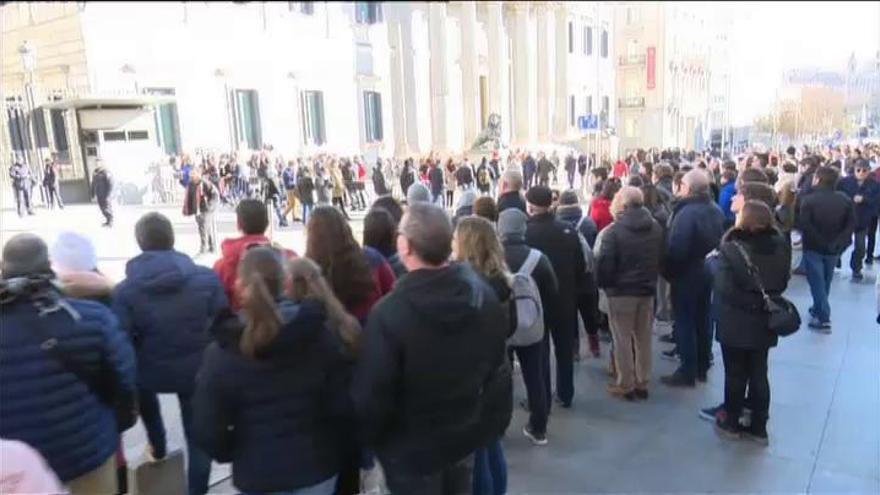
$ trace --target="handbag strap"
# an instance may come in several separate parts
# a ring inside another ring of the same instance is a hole
[[[745,262],[748,270],[755,282],[765,302],[769,305],[770,299],[769,295],[768,295],[761,280],[760,273],[757,268],[753,263],[745,248],[737,241],[733,241],[732,243],[739,253]]]

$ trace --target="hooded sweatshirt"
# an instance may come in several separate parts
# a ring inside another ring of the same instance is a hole
[[[272,245],[271,239],[262,234],[247,235],[237,238],[225,239],[221,244],[221,258],[216,261],[213,268],[220,279],[231,307],[235,310],[240,309],[240,302],[235,292],[235,283],[237,276],[239,263],[246,250],[253,245]],[[286,259],[296,258],[297,254],[291,250],[283,249]]]

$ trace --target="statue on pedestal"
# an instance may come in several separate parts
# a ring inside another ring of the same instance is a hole
[[[491,113],[488,118],[487,126],[483,129],[471,148],[472,151],[493,151],[501,149],[505,147],[501,140],[501,119],[500,115],[496,113]]]

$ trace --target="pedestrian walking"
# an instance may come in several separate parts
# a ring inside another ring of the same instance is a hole
[[[299,168],[293,160],[289,160],[281,175],[282,180],[282,184],[285,190],[287,206],[283,212],[282,217],[286,219],[288,214],[292,214],[292,222],[302,221],[297,216],[297,211],[300,201],[298,195],[298,190],[297,183],[299,176]]]
[[[176,394],[180,406],[181,420],[187,445],[188,475],[188,493],[194,495],[207,493],[211,464],[210,457],[195,444],[192,403],[196,375],[202,362],[202,354],[212,338],[208,331],[217,318],[229,305],[219,278],[211,269],[194,264],[188,256],[174,249],[174,234],[171,222],[163,215],[152,211],[140,218],[135,227],[135,236],[142,253],[126,263],[126,279],[116,286],[112,305],[122,328],[134,343],[137,357],[138,403],[149,443],[148,457],[153,461],[163,460],[168,452],[166,431],[157,394]],[[199,186],[195,175],[189,187]]]
[[[233,486],[246,493],[305,493],[327,495],[334,493],[340,468],[343,441],[340,426],[349,422],[351,410],[346,388],[350,369],[336,328],[327,328],[334,323],[332,305],[315,298],[292,302],[284,298],[285,274],[283,255],[262,245],[248,251],[242,259],[236,283],[242,288],[242,316],[230,314],[216,322],[212,331],[219,339],[208,347],[197,381],[194,403],[195,431],[198,443],[215,460],[232,463]],[[310,281],[298,278],[290,281],[296,292]]]
[[[388,487],[392,493],[458,494],[471,492],[475,451],[500,437],[511,419],[511,377],[504,349],[508,328],[497,323],[505,320],[508,310],[499,303],[494,291],[466,264],[450,263],[452,227],[447,214],[437,206],[419,203],[409,206],[400,224],[398,250],[409,273],[375,307],[369,319],[353,380],[352,393],[356,411],[368,443],[374,447],[383,467]]]
[[[864,264],[873,262],[873,252],[867,254],[866,243],[869,230],[872,226],[872,219],[876,217],[880,208],[880,185],[870,173],[869,165],[866,160],[860,160],[854,165],[854,174],[841,179],[838,189],[845,193],[853,201],[855,209],[855,226],[853,234],[853,249],[850,258],[850,267],[852,271],[852,279],[857,282],[863,279],[862,269]],[[876,226],[872,227],[876,230]]]
[[[116,493],[118,487],[116,473],[116,454],[120,431],[134,425],[135,368],[134,353],[110,309],[97,302],[68,298],[55,286],[46,244],[33,234],[20,234],[11,238],[3,248],[0,284],[0,352],[4,356],[0,365],[0,438],[24,442],[38,451],[72,494]]]
[[[429,179],[432,203],[443,206],[444,197],[443,193],[444,189],[444,183],[445,183],[443,170],[438,161],[432,161],[429,171]]]
[[[308,166],[304,166],[299,168],[297,172],[296,192],[296,196],[302,207],[301,220],[305,226],[308,222],[309,216],[314,207],[315,201],[315,184]]]
[[[526,203],[522,193],[523,185],[523,176],[521,172],[516,170],[506,170],[500,178],[498,204],[499,213],[509,208],[515,208],[526,214]]]
[[[648,399],[648,386],[651,374],[652,334],[654,319],[654,299],[664,248],[663,230],[644,206],[644,199],[641,190],[632,186],[625,186],[615,195],[611,208],[615,221],[603,231],[601,245],[596,254],[596,272],[598,287],[605,291],[608,301],[610,327],[614,343],[613,349],[617,380],[606,389],[613,396],[627,400]]]
[[[113,221],[113,212],[110,197],[114,187],[113,180],[109,172],[104,166],[103,160],[98,159],[92,178],[90,192],[91,197],[96,199],[100,210],[105,219],[104,227],[112,227]]]
[[[828,300],[831,288],[835,266],[838,262],[841,255],[850,244],[857,223],[854,203],[845,193],[836,191],[839,175],[836,169],[829,167],[821,167],[816,170],[811,183],[811,192],[802,198],[797,219],[798,226],[802,233],[803,245],[803,261],[813,301],[809,311],[811,318],[809,328],[827,333],[831,333],[831,308]]]
[[[531,188],[534,182],[538,169],[537,163],[531,153],[529,151],[522,163],[522,171],[524,179],[524,190],[527,191]]]

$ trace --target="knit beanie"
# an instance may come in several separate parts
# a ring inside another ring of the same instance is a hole
[[[91,271],[95,269],[97,265],[97,259],[94,246],[90,239],[80,234],[73,232],[61,232],[51,247],[49,253],[52,264],[55,271],[61,273],[65,273]]]

